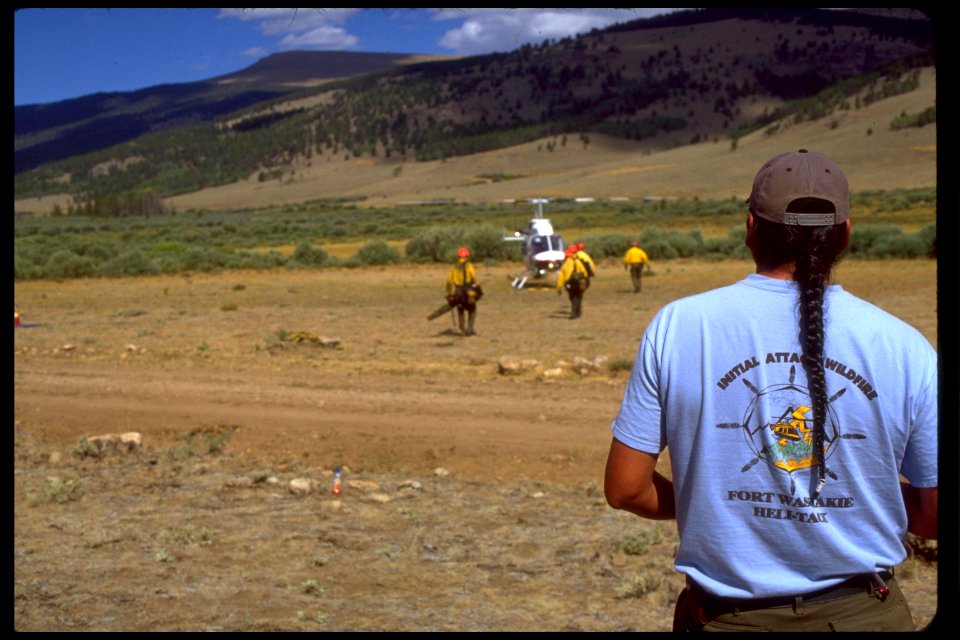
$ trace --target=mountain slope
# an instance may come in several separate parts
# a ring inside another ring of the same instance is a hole
[[[785,119],[772,134],[763,129],[740,138],[735,147],[729,139],[710,140],[659,151],[650,151],[641,143],[594,134],[587,145],[577,136],[555,136],[512,147],[455,158],[423,162],[365,158],[338,159],[301,163],[281,179],[260,182],[256,178],[170,198],[169,202],[180,211],[195,209],[225,210],[241,208],[292,205],[318,199],[354,198],[360,206],[385,206],[417,202],[494,202],[535,197],[641,200],[646,197],[746,198],[755,170],[775,153],[803,148],[827,153],[843,167],[854,191],[931,187],[937,184],[937,126],[891,130],[889,125],[901,112],[916,113],[933,106],[936,96],[936,73],[931,67],[922,72],[917,90],[839,113],[833,118],[795,123]]]
[[[330,158],[296,162],[281,178],[263,181],[256,177],[169,198],[167,202],[179,211],[296,206],[313,200],[346,198],[359,206],[385,207],[418,202],[455,202],[488,203],[537,197],[641,200],[646,197],[745,198],[755,171],[770,155],[802,147],[827,153],[843,167],[854,192],[931,187],[937,184],[937,126],[891,130],[889,125],[901,112],[918,113],[936,104],[936,71],[924,68],[916,90],[838,113],[834,118],[794,123],[789,119],[740,138],[735,147],[730,139],[711,140],[659,151],[647,150],[643,143],[594,134],[587,145],[576,136],[546,138],[507,148],[443,160],[419,162],[390,158]],[[71,202],[67,196],[16,201],[16,211],[49,212],[55,204],[65,211]]]
[[[298,51],[273,54],[240,71],[200,82],[160,85],[131,92],[100,93],[50,104],[16,106],[14,110],[15,148],[15,174],[50,162],[107,148],[148,133],[207,122],[257,103],[331,81],[421,61],[423,57],[406,54]]]

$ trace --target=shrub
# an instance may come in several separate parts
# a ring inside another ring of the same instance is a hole
[[[301,241],[296,247],[293,258],[296,264],[304,266],[319,266],[324,264],[328,258],[327,252],[321,247],[314,247],[307,241]]]
[[[315,580],[313,579],[309,579],[302,583],[303,592],[318,598],[324,596],[324,587]]]
[[[867,256],[873,258],[917,258],[927,255],[929,248],[925,246],[922,239],[918,236],[908,236],[899,234],[879,237],[866,252]]]
[[[160,273],[160,269],[148,258],[143,253],[138,250],[131,250],[123,253],[110,260],[101,267],[99,274],[110,277],[118,277],[142,275],[152,275]]]
[[[929,224],[914,235],[907,235],[896,225],[866,225],[852,230],[848,253],[855,257],[882,258],[905,258],[936,257],[936,224]]]
[[[703,240],[702,233],[697,229],[686,232],[664,231],[654,227],[646,229],[641,236],[640,243],[651,259],[658,259],[695,256],[701,253],[703,248]]]
[[[451,262],[456,259],[457,250],[461,246],[469,247],[473,261],[492,259],[519,259],[519,246],[515,243],[504,242],[501,232],[488,224],[465,228],[449,226],[432,228],[414,235],[404,248],[407,257],[415,261]]]
[[[461,244],[462,233],[458,229],[451,227],[434,227],[413,236],[405,247],[405,252],[408,258],[439,262],[449,261],[455,256],[457,247]]]
[[[679,255],[676,249],[666,240],[662,238],[656,238],[641,241],[641,245],[651,260],[658,260],[675,259]]]
[[[704,241],[703,250],[706,255],[716,255],[725,257],[730,255],[734,252],[735,248],[738,243],[733,239],[729,237],[725,238],[709,238]]]
[[[287,258],[280,253],[272,250],[264,253],[255,253],[243,252],[235,256],[232,263],[236,268],[245,269],[268,269],[283,266],[287,263]]]
[[[45,276],[52,278],[76,278],[92,276],[95,273],[96,267],[95,261],[90,258],[79,256],[69,250],[61,250],[51,255],[47,262],[45,270]]]
[[[519,259],[519,246],[515,243],[509,243],[503,240],[503,232],[489,225],[482,225],[474,227],[470,227],[462,232],[462,245],[469,247],[474,261],[505,259]]]
[[[927,225],[920,231],[918,235],[926,249],[926,256],[932,258],[937,258],[936,243],[936,223],[932,223]]]
[[[586,236],[583,240],[587,251],[593,258],[613,257],[617,258],[621,258],[629,247],[634,237],[621,233],[609,233],[607,234]]]
[[[657,528],[643,530],[626,538],[621,542],[620,547],[625,554],[632,555],[643,555],[647,553],[651,547],[663,541],[663,536],[661,531]]]
[[[854,256],[858,254],[865,253],[876,240],[880,236],[891,231],[892,227],[888,225],[857,225],[852,228],[848,245],[847,252],[847,256]]]
[[[107,261],[116,254],[116,247],[112,242],[105,240],[82,239],[72,243],[74,252],[80,255],[91,259],[96,263],[101,263]]]
[[[190,246],[185,252],[183,256],[183,265],[184,269],[194,271],[214,271],[225,267],[231,262],[231,258],[230,254],[220,249],[214,248],[195,246]]]
[[[176,241],[164,241],[156,244],[151,248],[151,252],[160,255],[181,255],[185,253],[187,249],[187,245],[182,242]]]
[[[663,582],[662,576],[652,571],[645,571],[640,574],[635,574],[617,588],[616,594],[619,599],[634,598],[638,598],[646,594],[657,591]]]
[[[47,479],[46,483],[38,492],[28,492],[28,506],[35,507],[47,502],[54,502],[61,504],[80,499],[84,492],[84,482],[80,479],[71,479],[65,480],[54,477]]]
[[[39,278],[42,277],[41,269],[28,259],[23,257],[17,253],[14,254],[14,280]]]
[[[160,273],[169,274],[178,273],[184,270],[183,257],[179,256],[163,254],[153,259],[153,262],[159,271]]]
[[[382,265],[395,264],[400,262],[403,259],[398,250],[390,246],[384,240],[374,240],[361,247],[355,256],[358,262],[367,265]]]
[[[697,229],[685,233],[671,232],[668,237],[673,247],[674,246],[681,257],[689,257],[697,255],[701,253],[703,245],[703,240],[702,233]]]
[[[902,112],[899,116],[895,117],[889,126],[890,130],[897,130],[910,127],[920,127],[936,122],[936,111],[935,107],[930,107],[919,113],[913,114],[909,114]]]
[[[724,258],[745,259],[750,259],[750,254],[744,243],[746,232],[743,226],[738,226],[730,229],[727,237],[723,238],[708,238],[703,240],[702,252],[704,257],[714,259]]]
[[[217,455],[223,453],[228,442],[233,436],[237,428],[233,425],[219,425],[215,427],[202,430],[198,430],[183,437],[184,443],[173,455],[178,458],[183,458],[204,455]],[[197,348],[202,352],[210,348],[204,343]]]

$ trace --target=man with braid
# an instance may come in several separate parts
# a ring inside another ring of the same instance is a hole
[[[608,504],[649,519],[676,519],[680,541],[674,565],[688,579],[675,607],[674,630],[716,631],[757,630],[913,630],[915,625],[892,571],[906,556],[903,542],[908,531],[929,539],[937,538],[937,353],[914,328],[829,281],[831,272],[848,243],[850,229],[848,183],[838,166],[824,155],[802,150],[772,157],[757,173],[748,203],[746,242],[757,270],[738,283],[669,303],[647,326],[619,413],[612,423],[613,438],[604,478]],[[656,471],[658,456],[668,448],[672,480]]]

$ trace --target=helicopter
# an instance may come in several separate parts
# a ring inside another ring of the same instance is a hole
[[[555,233],[552,225],[549,219],[543,218],[543,204],[548,203],[549,199],[541,198],[529,199],[530,203],[538,205],[535,216],[529,220],[527,228],[517,231],[511,236],[504,236],[505,241],[521,242],[522,255],[525,265],[525,271],[515,276],[511,284],[515,289],[522,289],[530,278],[540,279],[560,268],[564,260],[564,240],[560,235]]]

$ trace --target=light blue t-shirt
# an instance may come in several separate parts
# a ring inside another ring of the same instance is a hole
[[[916,487],[937,487],[937,354],[923,335],[899,319],[833,285],[825,291],[825,361],[828,402],[826,426],[826,484],[818,500],[811,500],[818,470],[811,456],[813,417],[797,332],[797,283],[753,274],[732,285],[672,302],[657,314],[645,332],[620,410],[611,427],[615,438],[633,449],[656,454],[669,447],[681,542],[675,562],[676,568],[716,595],[743,598],[799,594],[835,585],[848,577],[894,566],[905,558],[906,515],[899,484],[898,470]]]

